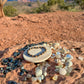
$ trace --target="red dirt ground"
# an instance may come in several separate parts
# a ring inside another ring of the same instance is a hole
[[[80,48],[82,51],[79,55],[77,50],[77,53],[76,51],[72,52],[72,53],[74,57],[73,63],[74,61],[74,67],[78,66],[80,68],[80,72],[74,72],[72,76],[68,77],[63,77],[62,75],[60,80],[59,78],[60,81],[56,81],[56,82],[48,80],[50,79],[45,79],[47,80],[45,83],[45,81],[41,84],[84,84],[84,65],[81,64],[84,64],[84,60],[82,63],[80,60],[76,59],[78,56],[83,56],[84,58],[84,12],[68,12],[56,11],[58,12],[50,13],[38,14],[20,15],[15,17],[9,18],[11,17],[5,17],[0,19],[0,59],[4,58],[5,57],[10,57],[13,52],[19,48],[23,46],[26,44],[31,43],[37,43],[43,41],[49,42],[50,41],[54,42],[57,41],[61,43],[61,45],[65,46],[69,49],[76,48]],[[21,84],[28,84],[28,81],[26,82],[25,83],[20,81],[18,76],[16,72],[17,71],[13,71],[13,76],[12,73],[9,73],[6,78],[2,79],[1,77],[0,80],[0,84],[6,84],[6,81],[9,80],[15,80],[15,81],[20,83]],[[29,69],[31,65],[32,64],[32,68],[34,67],[33,64],[26,63],[25,66],[29,65]],[[19,47],[18,46],[19,44]]]

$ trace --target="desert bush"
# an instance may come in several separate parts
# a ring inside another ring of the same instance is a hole
[[[56,4],[56,0],[48,0],[47,2],[49,7],[50,6],[51,6]]]
[[[5,15],[11,17],[18,15],[17,12],[17,10],[12,6],[5,6],[3,10],[4,10]]]
[[[63,6],[64,2],[63,0],[49,0],[47,1],[48,2],[43,4],[43,5],[37,8],[36,8],[36,11],[37,13],[41,13],[41,12],[50,12],[50,11],[55,11],[56,8],[55,7],[57,7],[56,4],[58,4],[58,6]],[[53,7],[52,7],[53,6]],[[55,6],[55,7],[54,7]],[[54,9],[53,8],[54,8]]]
[[[50,11],[50,6],[47,5],[47,3],[44,3],[44,4],[36,9],[36,11],[37,13],[48,12]]]
[[[74,0],[75,2],[75,3],[79,4],[80,2],[80,0]]]
[[[76,11],[77,10],[77,11],[80,11],[80,8],[79,8],[79,3],[81,8],[84,9],[84,0],[82,0],[79,2],[79,0],[75,0],[75,2],[69,3],[68,2],[64,2],[64,0],[49,0],[47,1],[48,2],[43,4],[43,5],[37,8],[36,8],[36,13],[41,13],[41,12],[51,12],[51,11],[56,11],[56,10],[67,10],[67,11]],[[78,8],[75,7],[78,7]],[[79,9],[78,8],[79,8]]]
[[[60,10],[60,9],[56,3],[55,5],[51,6],[50,9],[51,12],[56,12],[54,11]]]
[[[33,3],[28,3],[28,7],[29,5],[31,8],[32,4]]]
[[[75,2],[79,5],[81,9],[84,9],[84,0],[75,0]]]
[[[80,5],[81,9],[84,9],[84,0],[81,0]]]

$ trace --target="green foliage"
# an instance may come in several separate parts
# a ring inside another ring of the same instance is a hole
[[[48,0],[47,4],[48,2],[48,6],[51,6],[56,4],[56,0]]]
[[[37,0],[37,3],[39,7],[40,5],[40,0]]]
[[[33,5],[31,3],[27,3],[29,4],[27,5],[31,7]]]
[[[81,9],[84,9],[84,0],[81,0],[80,5]]]
[[[48,12],[50,11],[50,7],[46,4],[48,3],[44,3],[43,5],[36,9],[36,11],[37,13]]]
[[[84,9],[84,0],[75,0],[75,2],[79,5],[81,9]]]
[[[71,2],[70,4],[69,2],[64,2],[64,0],[49,0],[47,1],[48,2],[43,4],[43,5],[37,8],[37,7],[35,11],[36,13],[49,12],[53,11],[53,12],[57,10],[67,10],[67,11],[81,11],[81,9],[84,9],[84,0],[81,0],[81,1],[80,0],[74,0],[75,2]],[[80,8],[82,8],[80,9]]]
[[[4,10],[5,15],[8,16],[12,17],[17,15],[17,10],[12,6],[5,6],[3,10]]]
[[[41,6],[37,8],[36,9],[36,13],[48,12],[52,11],[51,8],[52,6],[58,4],[58,5],[61,9],[62,6],[64,6],[64,0],[48,0],[47,3],[45,3]]]
[[[75,2],[75,3],[79,4],[80,2],[80,0],[74,0]]]

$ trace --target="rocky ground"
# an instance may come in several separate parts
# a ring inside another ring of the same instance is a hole
[[[70,76],[60,76],[58,80],[56,81],[50,80],[47,76],[46,80],[43,81],[42,84],[83,84],[84,82],[84,59],[83,61],[78,59],[79,56],[84,57],[84,12],[66,12],[56,11],[58,12],[51,13],[39,14],[21,15],[15,17],[9,18],[10,17],[5,17],[0,19],[0,60],[3,58],[10,57],[13,53],[13,52],[29,43],[36,43],[44,41],[47,42],[58,42],[63,46],[70,50],[72,55],[73,55],[74,59],[73,60],[73,70]],[[8,80],[12,80],[18,82],[16,83],[25,84],[29,84],[32,82],[24,82],[19,79],[21,79],[19,75],[18,74],[19,70],[15,70],[13,71],[8,73],[5,79],[0,77],[0,84],[6,84]],[[28,63],[24,62],[24,67],[29,70],[31,70],[36,66],[32,63]],[[52,73],[53,66],[52,65],[51,72]],[[0,66],[1,67],[2,67],[1,63]],[[35,84],[34,82],[33,84]]]

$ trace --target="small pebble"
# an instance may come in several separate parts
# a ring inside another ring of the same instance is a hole
[[[65,64],[66,66],[71,67],[73,65],[72,61],[67,61]]]
[[[68,50],[64,47],[63,46],[64,54],[70,53],[70,51]]]
[[[70,73],[72,72],[73,68],[72,67],[68,67],[67,72]]]
[[[24,66],[22,66],[21,69],[24,69]]]
[[[33,77],[31,78],[32,82],[36,82],[37,80],[37,78],[35,77]]]
[[[42,75],[42,70],[38,67],[36,67],[35,72],[35,74],[37,77]]]
[[[66,75],[67,72],[66,69],[62,68],[59,69],[59,74],[62,75]]]
[[[41,77],[42,80],[45,78],[43,74]]]
[[[75,49],[73,48],[70,50],[75,51]]]
[[[65,60],[69,59],[72,60],[73,58],[73,56],[69,54],[68,53],[65,57]]]
[[[46,46],[48,44],[45,43],[42,45]]]
[[[61,62],[65,63],[65,59],[61,59]]]
[[[55,49],[59,47],[61,45],[59,43],[55,43],[54,45]]]
[[[61,58],[61,53],[60,52],[56,52],[56,58]]]
[[[53,53],[51,57],[52,58],[54,58],[56,55]]]
[[[24,72],[20,72],[19,75],[22,76],[24,75]]]
[[[49,48],[54,49],[52,46]]]
[[[55,75],[51,78],[55,81],[58,79],[58,75]]]
[[[43,76],[47,76],[47,72],[42,73],[45,75]]]
[[[64,66],[62,65],[58,65],[60,66],[55,66],[56,69],[62,68]]]
[[[59,69],[57,69],[53,70],[57,73],[59,72]]]
[[[40,84],[42,80],[42,78],[41,77],[37,77],[37,80]]]
[[[27,74],[27,78],[31,78],[32,77],[31,74]]]
[[[45,65],[46,67],[50,67],[50,65],[47,61]]]
[[[59,59],[57,59],[53,60],[57,63],[59,62]]]
[[[79,56],[78,59],[82,61],[84,60],[84,58]]]
[[[47,71],[47,67],[43,67],[42,72],[43,70],[43,73]]]

